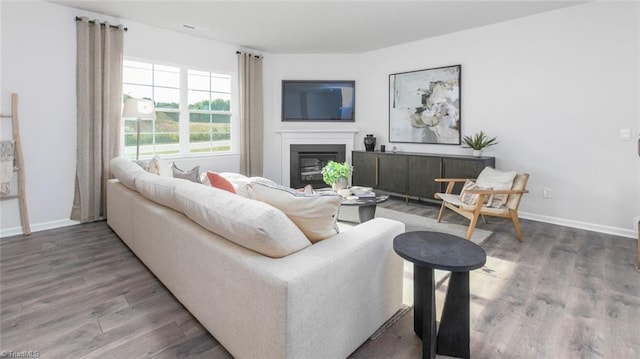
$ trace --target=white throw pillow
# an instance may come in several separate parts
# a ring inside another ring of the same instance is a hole
[[[487,189],[492,189],[490,188],[482,188],[475,183],[474,181],[467,179],[464,184],[461,192],[459,197],[462,202],[468,205],[476,205],[480,195],[473,193],[469,193],[466,191],[474,189],[478,190]],[[488,195],[490,196],[485,196],[484,201],[484,206],[491,206],[493,195]]]
[[[516,171],[507,171],[505,172],[496,170],[490,167],[486,167],[477,178],[476,183],[479,187],[486,188],[491,188],[495,190],[509,190],[512,188],[514,179],[516,175]],[[504,205],[508,198],[508,194],[494,194],[491,204],[491,207],[498,208]]]
[[[290,188],[262,181],[254,181],[250,185],[257,200],[267,203],[285,213],[300,229],[312,243],[331,237],[339,232],[336,222],[341,202],[341,196],[335,193],[307,194],[295,190]]]
[[[148,172],[161,176],[166,177],[173,177],[173,174],[171,166],[167,161],[163,160],[158,156],[154,156],[149,162],[147,169]]]

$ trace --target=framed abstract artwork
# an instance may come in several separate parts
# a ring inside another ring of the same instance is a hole
[[[450,66],[393,74],[389,74],[389,142],[396,142],[434,144],[446,144],[459,145],[461,141],[461,87],[461,65]]]

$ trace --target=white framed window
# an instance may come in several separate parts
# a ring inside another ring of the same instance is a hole
[[[185,66],[169,66],[142,61],[125,59],[123,66],[123,101],[130,97],[151,99],[155,102],[156,120],[140,122],[140,158],[150,157],[154,155],[186,156],[229,153],[233,151],[232,131],[233,107],[232,75],[229,74],[190,69]],[[125,157],[135,158],[137,142],[137,120],[124,118],[123,123],[123,153]]]

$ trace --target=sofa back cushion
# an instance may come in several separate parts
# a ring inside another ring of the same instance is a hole
[[[193,183],[186,182],[176,188],[175,195],[179,206],[185,215],[203,227],[239,245],[269,257],[278,258],[283,257],[312,245],[302,232],[283,212],[267,204],[253,200],[222,190]]]
[[[136,188],[144,197],[155,202],[178,211],[182,211],[176,200],[175,195],[176,188],[180,185],[187,182],[178,178],[159,176],[148,172],[138,175],[136,178]]]
[[[147,173],[146,170],[130,160],[123,157],[115,157],[110,162],[110,171],[112,175],[122,183],[122,184],[131,189],[136,190],[135,179],[139,174]]]

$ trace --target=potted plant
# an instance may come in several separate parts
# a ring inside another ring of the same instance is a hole
[[[473,156],[478,157],[482,157],[482,149],[498,144],[497,137],[490,138],[482,131],[471,136],[463,136],[464,147],[473,149]]]
[[[329,161],[322,169],[321,172],[323,176],[323,180],[326,184],[331,185],[334,191],[336,191],[339,189],[347,188],[347,180],[354,170],[353,166],[346,162],[342,163],[337,162],[333,161]]]

